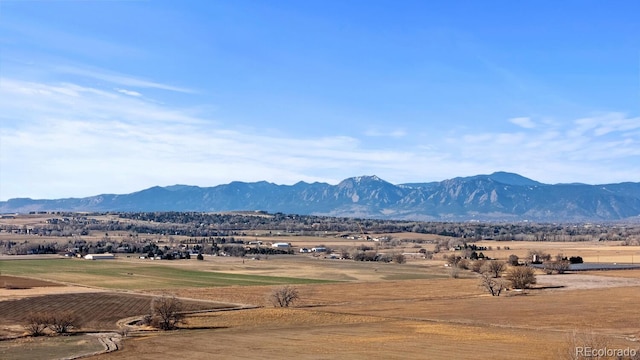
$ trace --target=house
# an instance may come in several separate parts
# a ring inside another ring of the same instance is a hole
[[[90,260],[106,260],[115,259],[115,257],[113,254],[107,253],[103,253],[105,254],[89,254],[84,257],[85,259]]]

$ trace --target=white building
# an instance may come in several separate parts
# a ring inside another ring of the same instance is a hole
[[[105,253],[103,254],[89,254],[84,257],[85,259],[90,260],[102,260],[115,259],[115,254]]]
[[[282,242],[278,243],[274,243],[272,244],[272,248],[289,248],[291,247],[290,243],[285,243]]]

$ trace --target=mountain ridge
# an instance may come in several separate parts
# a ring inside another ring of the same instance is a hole
[[[373,175],[347,178],[335,185],[320,182],[308,183],[301,181],[293,185],[278,185],[267,181],[251,182],[236,181],[211,187],[203,187],[187,185],[155,186],[128,194],[102,194],[83,198],[45,199],[16,198],[0,202],[0,213],[22,213],[36,211],[207,211],[256,210],[299,214],[408,220],[457,221],[479,220],[494,221],[519,221],[523,220],[557,222],[584,221],[607,221],[640,218],[640,183],[628,182],[595,185],[579,184],[545,184],[514,173],[495,172],[491,174],[452,178],[438,182],[393,184]]]

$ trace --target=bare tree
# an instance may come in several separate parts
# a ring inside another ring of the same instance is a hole
[[[487,261],[483,259],[479,259],[481,260],[476,260],[472,262],[471,269],[472,271],[477,273],[481,273],[484,266]]]
[[[506,275],[506,279],[511,282],[512,286],[517,289],[526,289],[531,285],[536,283],[536,278],[534,269],[528,266],[521,266],[517,267],[513,267],[508,271]]]
[[[49,329],[59,334],[63,334],[68,333],[71,328],[75,328],[79,327],[79,320],[74,311],[72,310],[65,310],[52,313],[48,317],[48,325]]]
[[[449,269],[449,275],[450,277],[455,279],[459,278],[460,274],[460,268],[457,266],[450,266]]]
[[[272,304],[276,307],[289,307],[294,302],[299,299],[299,294],[297,289],[288,285],[283,287],[276,289],[272,292],[270,297]]]
[[[495,260],[491,260],[484,264],[480,271],[483,273],[488,273],[492,274],[494,278],[499,278],[506,268],[506,263],[503,261]]]
[[[456,266],[460,269],[464,270],[468,270],[471,266],[471,264],[469,260],[467,259],[460,259],[462,260],[458,261]]]
[[[181,301],[174,296],[161,296],[153,299],[151,303],[151,320],[152,325],[162,330],[170,330],[175,329],[177,325],[184,322],[183,305]]]
[[[40,313],[35,312],[31,312],[26,315],[25,320],[25,324],[23,325],[28,334],[32,336],[39,336],[44,335],[44,331],[48,328],[49,319],[47,315]]]
[[[448,264],[452,266],[457,266],[458,262],[462,259],[460,256],[456,256],[455,253],[447,256],[444,256],[444,259],[447,263]]]
[[[392,256],[392,261],[398,264],[404,264],[406,261],[406,259],[404,255],[399,253],[397,253]]]
[[[500,278],[496,278],[492,276],[492,274],[488,272],[481,273],[481,286],[493,296],[499,296],[500,294],[506,287],[504,280]]]
[[[556,271],[558,274],[562,274],[569,270],[570,266],[570,262],[567,260],[560,260],[562,261],[558,261],[555,267]]]
[[[543,268],[546,274],[551,274],[555,272],[558,274],[562,274],[569,270],[570,266],[570,262],[568,260],[564,260],[560,259],[562,260],[548,261],[544,262],[543,264]]]

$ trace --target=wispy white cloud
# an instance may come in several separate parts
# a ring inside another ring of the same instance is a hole
[[[351,168],[357,175],[360,169],[383,168],[390,162],[408,155],[396,150],[363,150],[358,139],[346,136],[314,137],[305,139],[267,136],[259,133],[223,128],[215,121],[192,114],[190,109],[175,108],[114,92],[71,84],[45,84],[4,78],[0,83],[0,105],[2,109],[0,133],[2,148],[0,167],[13,170],[0,173],[0,198],[20,196],[42,197],[97,194],[104,192],[127,192],[158,184],[188,183],[204,186],[236,180],[255,181],[264,179],[281,183],[336,180],[335,174]]]
[[[575,126],[569,130],[568,134],[573,137],[587,135],[589,132],[596,136],[601,136],[613,133],[619,133],[622,135],[626,135],[631,131],[640,129],[640,117],[632,118],[626,116],[625,114],[617,112],[613,112],[592,117],[578,119],[574,121]]]
[[[564,123],[546,120],[538,122],[534,131],[506,133],[495,133],[491,132],[462,135],[463,142],[458,136],[446,138],[447,143],[451,144],[452,157],[456,160],[456,167],[468,169],[468,174],[487,172],[487,168],[517,172],[543,182],[574,182],[601,183],[621,181],[639,181],[638,174],[640,170],[640,133],[636,129],[640,128],[640,119],[629,117],[619,113],[609,113]]]
[[[521,127],[528,129],[532,129],[536,127],[536,124],[528,117],[519,117],[515,118],[509,119],[510,122]]]
[[[364,134],[365,136],[372,137],[384,137],[401,138],[407,136],[407,131],[404,129],[395,129],[387,131],[385,131],[375,128],[374,128],[367,130]]]
[[[256,129],[227,126],[193,109],[158,103],[108,87],[103,89],[70,83],[48,83],[2,78],[0,82],[0,186],[0,199],[23,196],[42,197],[84,196],[107,192],[126,193],[152,186],[180,183],[207,186],[238,180],[247,181],[265,180],[283,184],[301,181],[323,181],[335,183],[347,176],[375,174],[391,182],[429,181],[501,170],[514,171],[543,182],[590,182],[637,181],[640,164],[640,120],[621,114],[605,114],[562,124],[557,121],[535,121],[537,127],[525,130],[476,133],[465,129],[446,137],[408,134],[401,130],[389,130],[386,136],[403,136],[402,149],[397,143],[373,142],[347,135],[297,137],[284,133],[274,136]],[[383,136],[381,132],[368,132],[367,136]]]
[[[131,96],[138,97],[142,96],[142,94],[136,91],[129,90],[125,89],[114,89],[118,92],[127,95]]]
[[[160,83],[143,79],[133,76],[113,72],[101,69],[92,68],[77,66],[68,66],[56,66],[51,69],[58,73],[76,75],[108,82],[117,85],[141,88],[150,88],[185,93],[196,93],[193,89]]]
[[[398,129],[393,131],[388,134],[392,137],[397,138],[399,138],[407,136],[407,132],[403,129]]]

